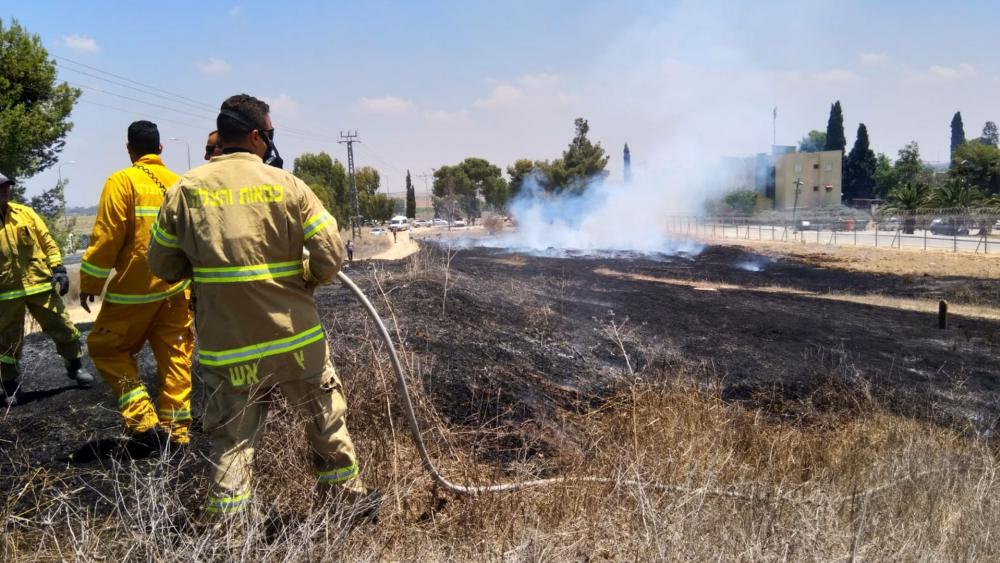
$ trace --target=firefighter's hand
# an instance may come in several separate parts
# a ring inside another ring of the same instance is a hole
[[[65,296],[69,290],[69,278],[65,266],[61,265],[52,269],[52,278],[51,282],[54,289],[58,284],[59,290],[58,292],[60,296]]]
[[[93,303],[95,299],[95,296],[91,294],[80,292],[80,302],[82,307],[86,312],[90,313],[91,311],[88,302]]]

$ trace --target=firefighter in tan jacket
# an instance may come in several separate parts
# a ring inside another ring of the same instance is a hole
[[[328,213],[307,185],[290,173],[263,163],[275,153],[268,105],[250,96],[240,94],[224,101],[217,123],[224,154],[188,172],[169,190],[154,227],[148,262],[154,274],[167,280],[193,279],[196,330],[199,337],[199,359],[206,388],[204,427],[212,439],[213,487],[205,509],[210,513],[242,512],[251,502],[251,468],[254,445],[268,411],[268,394],[275,387],[308,417],[306,433],[312,448],[318,486],[358,505],[377,508],[377,493],[365,490],[359,478],[356,454],[345,423],[346,405],[340,381],[334,371],[312,288],[335,277],[344,257],[335,219]]]
[[[89,303],[108,285],[101,308],[88,339],[88,350],[97,369],[113,393],[132,443],[127,445],[130,452],[156,453],[168,440],[177,446],[189,443],[191,376],[191,359],[194,343],[188,293],[188,280],[171,284],[153,276],[146,261],[151,229],[167,189],[178,177],[165,167],[159,155],[162,149],[157,126],[149,121],[136,121],[129,126],[127,148],[132,165],[113,174],[103,187],[90,245],[82,258],[80,274],[81,304],[89,313]],[[159,395],[156,408],[140,376],[136,357],[147,341],[157,362]]]

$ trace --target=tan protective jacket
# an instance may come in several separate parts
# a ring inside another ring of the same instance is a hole
[[[10,202],[6,214],[2,219],[0,233],[0,302],[40,293],[51,290],[51,269],[62,264],[62,258],[58,248],[43,220],[29,207]]]
[[[166,168],[158,155],[151,154],[140,157],[131,167],[115,172],[106,182],[102,192],[90,244],[83,257],[81,265],[80,288],[82,293],[100,295],[113,269],[116,273],[108,286],[105,301],[123,304],[142,304],[160,301],[183,290],[188,283],[169,284],[153,276],[147,263],[147,252],[152,228],[167,188],[175,183],[178,176]]]
[[[190,170],[169,190],[160,211],[149,251],[149,263],[153,273],[166,280],[193,279],[196,331],[199,337],[200,361],[204,369],[218,371],[236,388],[257,383],[267,375],[276,383],[322,373],[327,356],[324,333],[311,288],[334,278],[343,260],[343,248],[335,219],[327,212],[310,188],[293,174],[264,164],[256,155],[240,152],[212,158],[208,164]]]

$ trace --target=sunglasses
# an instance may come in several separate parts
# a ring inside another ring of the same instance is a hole
[[[267,137],[270,141],[274,141],[275,128],[270,128],[272,129],[258,129],[259,132],[263,135]]]

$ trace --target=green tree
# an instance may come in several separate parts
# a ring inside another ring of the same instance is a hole
[[[891,190],[888,195],[888,203],[882,208],[888,212],[903,215],[903,231],[907,234],[913,234],[916,223],[915,213],[925,206],[929,192],[927,184],[913,183],[899,185]]]
[[[441,166],[434,172],[433,193],[433,203],[435,210],[435,215],[450,221],[459,217],[460,212],[475,214],[478,210],[477,199],[469,197],[475,195],[475,186],[461,165],[454,166]]]
[[[873,175],[875,184],[875,193],[877,197],[885,198],[892,189],[898,184],[898,180],[891,159],[883,153],[879,153],[876,158],[876,164],[875,171]]]
[[[825,132],[815,130],[811,130],[807,135],[800,140],[799,145],[799,152],[820,152],[825,150],[826,140],[827,137]]]
[[[748,215],[753,213],[758,197],[758,193],[752,190],[738,190],[728,194],[723,198],[723,202],[732,209]]]
[[[371,195],[375,195],[380,186],[380,176],[378,172],[374,167],[366,166],[355,171],[355,175],[356,185],[359,192],[364,191]]]
[[[359,212],[363,218],[374,221],[383,222],[391,219],[395,212],[396,200],[384,194],[370,194],[368,191],[359,189],[358,195],[359,201]]]
[[[925,206],[938,209],[965,210],[980,205],[987,199],[987,195],[977,187],[969,185],[955,177],[943,185],[929,191],[925,201]]]
[[[38,36],[30,34],[14,19],[7,28],[0,18],[0,109],[0,171],[10,177],[25,179],[53,165],[65,144],[64,139],[73,126],[68,118],[81,92],[65,83],[57,83],[55,62],[50,59]],[[23,198],[23,190],[19,197]]]
[[[839,99],[831,107],[826,132],[826,142],[823,150],[839,150],[843,152],[846,147],[846,138],[844,129],[842,108]]]
[[[919,146],[916,141],[912,141],[898,151],[898,158],[894,165],[894,170],[896,178],[896,184],[900,186],[919,183],[929,185],[928,169],[922,161],[919,150]]]
[[[415,189],[412,183],[411,178],[410,171],[407,169],[406,180],[406,191],[405,214],[407,218],[414,219],[416,216],[416,204]]]
[[[496,211],[503,209],[508,199],[509,194],[508,185],[502,176],[502,172],[500,168],[481,158],[467,158],[459,165],[472,183],[474,192],[482,197],[486,204]]]
[[[525,183],[531,174],[540,174],[540,169],[536,162],[526,159],[519,159],[512,165],[507,166],[506,171],[509,178],[508,184],[509,200],[518,196],[523,188]]]
[[[962,145],[955,151],[950,175],[961,180],[967,185],[978,188],[990,194],[1000,194],[1000,148],[974,141]]]
[[[952,159],[954,162],[954,156],[958,148],[962,145],[966,143],[966,139],[962,117],[960,112],[956,112],[954,115],[950,125],[951,129],[950,154],[952,155]]]
[[[877,161],[874,153],[870,148],[869,138],[866,126],[862,122],[858,128],[856,142],[847,157],[843,172],[843,192],[846,199],[864,198],[870,198],[874,196],[876,190],[875,175]]]
[[[340,162],[333,159],[325,151],[317,154],[311,153],[304,153],[294,160],[293,173],[308,184],[326,208],[337,220],[339,226],[350,226],[350,204],[348,184],[346,169]]]
[[[593,179],[606,177],[608,173],[605,169],[609,158],[600,144],[591,142],[587,136],[590,128],[586,119],[578,118],[574,121],[575,129],[575,134],[569,146],[563,153],[561,164],[565,169],[566,181],[553,186],[554,191],[560,192],[567,190],[578,193],[584,191],[588,185]]]
[[[1000,131],[994,121],[987,121],[984,126],[980,142],[997,148],[1000,143]]]

